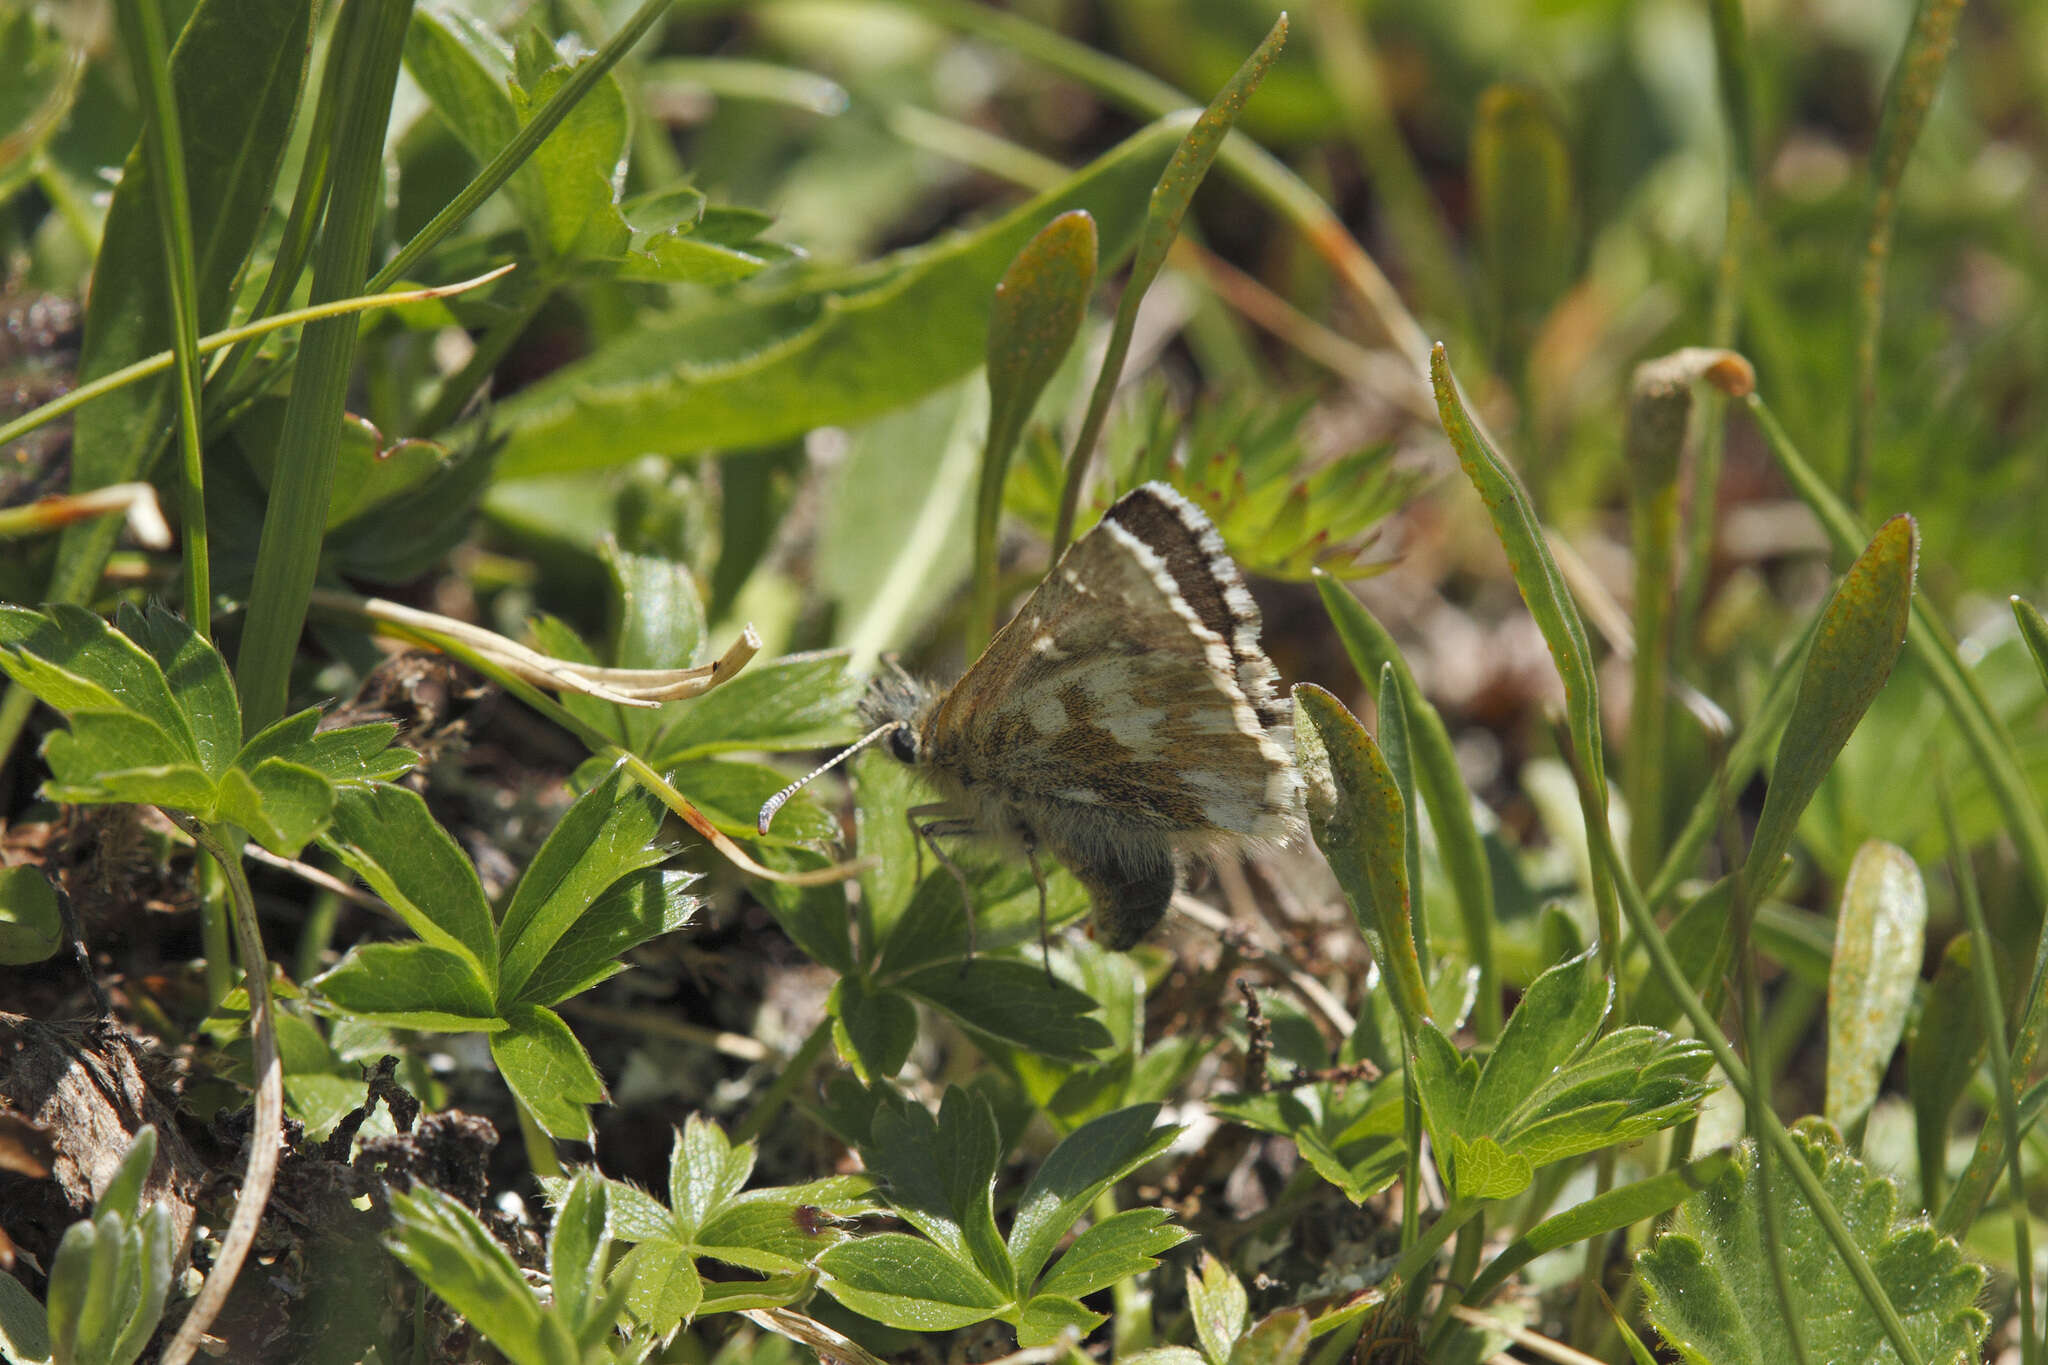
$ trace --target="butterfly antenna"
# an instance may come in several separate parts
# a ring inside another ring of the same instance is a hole
[[[766,835],[776,813],[800,790],[818,777],[852,757],[882,738],[906,726],[906,722],[898,720],[888,722],[876,728],[807,774],[776,793],[764,803],[759,812],[757,827],[760,834]]]

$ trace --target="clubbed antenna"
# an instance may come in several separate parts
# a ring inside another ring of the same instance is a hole
[[[766,801],[759,812],[757,827],[760,834],[766,836],[775,815],[783,805],[801,789],[820,776],[894,731],[907,727],[907,721],[892,720],[877,727],[803,777],[785,787]]]

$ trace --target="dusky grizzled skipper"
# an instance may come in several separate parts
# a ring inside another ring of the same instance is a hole
[[[878,741],[921,775],[942,800],[910,810],[912,825],[939,861],[966,882],[938,840],[973,836],[1022,850],[1045,891],[1036,856],[1041,849],[1065,865],[1090,894],[1096,935],[1108,948],[1129,950],[1159,923],[1175,890],[1182,854],[1227,852],[1244,843],[1285,843],[1303,825],[1289,711],[1259,640],[1260,614],[1217,530],[1199,508],[1168,485],[1154,482],[1126,494],[1065,554],[957,684],[942,693],[903,676],[878,678],[861,707],[873,730],[817,772]],[[764,804],[758,825],[764,834],[776,811],[813,773]]]

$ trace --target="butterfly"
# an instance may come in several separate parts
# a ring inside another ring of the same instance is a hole
[[[1157,481],[1124,495],[1068,550],[960,680],[943,692],[904,676],[878,678],[861,705],[871,731],[817,772],[880,740],[941,798],[908,813],[921,840],[967,889],[965,877],[938,841],[966,836],[1020,850],[1031,863],[1045,913],[1041,851],[1063,864],[1090,894],[1096,938],[1111,949],[1130,950],[1156,926],[1169,907],[1184,856],[1290,841],[1303,827],[1290,714],[1260,640],[1260,612],[1215,528],[1195,503]],[[775,812],[813,773],[764,804],[758,825],[765,834]]]

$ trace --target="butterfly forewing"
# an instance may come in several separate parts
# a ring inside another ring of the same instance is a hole
[[[999,799],[1018,806],[1032,824],[1051,818],[1086,821],[1071,832],[1082,840],[1086,825],[1195,834],[1224,831],[1282,840],[1293,832],[1295,781],[1288,755],[1240,683],[1241,663],[1233,644],[1202,617],[1237,628],[1236,608],[1218,587],[1191,604],[1169,560],[1116,515],[1135,495],[1075,544],[928,721],[923,736],[926,763],[963,786],[968,800]],[[1168,509],[1147,508],[1138,525],[1184,559],[1201,548]],[[1256,648],[1256,609],[1251,608],[1252,652],[1271,674]]]

